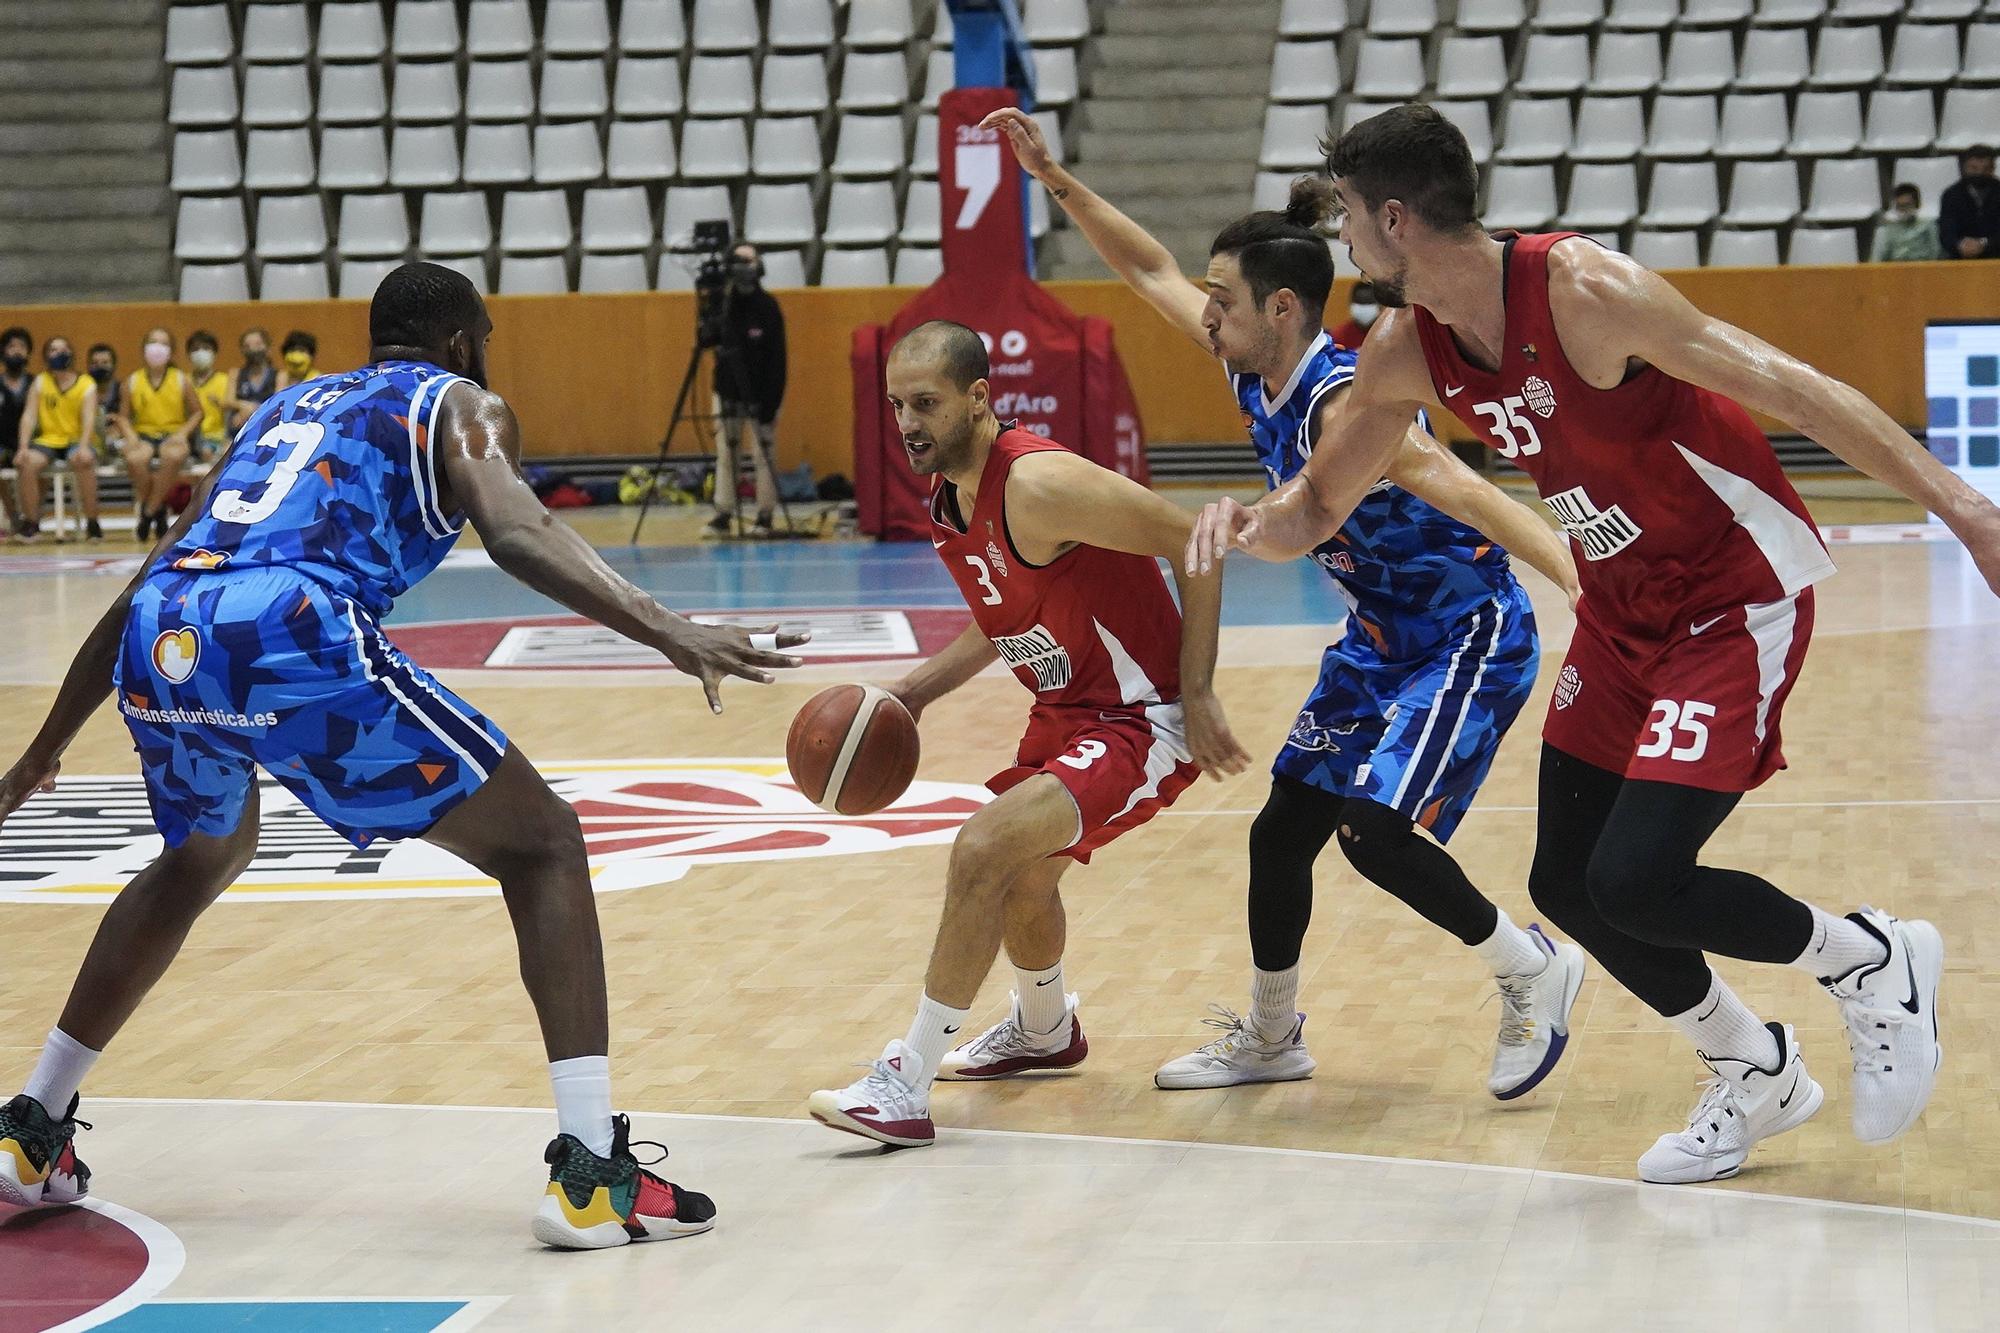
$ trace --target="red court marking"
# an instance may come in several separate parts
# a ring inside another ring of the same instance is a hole
[[[82,1208],[54,1208],[26,1211],[0,1207],[0,1333],[40,1333],[105,1306],[138,1281],[149,1267],[149,1251],[144,1239],[120,1221]]]
[[[535,617],[485,619],[451,623],[390,626],[386,629],[393,642],[410,658],[427,669],[560,670],[615,671],[641,669],[672,670],[663,659],[658,669],[609,665],[546,667],[486,667],[487,660],[510,628],[534,626],[583,626],[592,622],[577,616]],[[901,611],[908,619],[918,641],[918,656],[929,657],[948,645],[970,622],[970,613],[961,608],[890,608],[879,609]],[[903,659],[874,654],[807,658],[809,666]],[[785,609],[767,612],[773,621],[784,619]],[[759,615],[762,611],[752,610],[728,614]],[[831,610],[852,608],[814,608]]]

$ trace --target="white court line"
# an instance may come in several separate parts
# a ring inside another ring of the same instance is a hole
[[[1514,1166],[1205,1141],[1186,1141],[1057,1132],[954,1128],[948,1134],[970,1136],[1174,1149],[1184,1153],[1195,1149],[1392,1166],[1412,1166],[1552,1179],[1641,1190],[1683,1192],[1687,1187],[1648,1184],[1639,1180]],[[158,1098],[108,1097],[93,1099],[94,1104],[145,1106],[219,1106],[362,1110],[469,1112],[554,1116],[553,1108],[230,1098]],[[1793,1205],[1802,1207],[1965,1224],[2000,1232],[2000,1219],[1852,1202],[1723,1188],[1700,1192],[1706,1197],[1723,1197]],[[696,1113],[639,1111],[652,1119],[826,1128],[812,1119]]]
[[[1777,802],[1741,802],[1734,810],[1767,809],[1820,809],[1888,807],[1969,806],[2000,805],[2000,798],[1928,798]],[[1254,816],[1262,813],[1262,807],[1255,808],[1171,809],[1157,812],[1155,817]],[[1476,802],[1471,809],[1492,813],[1535,813],[1540,807],[1533,805],[1500,805]]]
[[[96,1327],[125,1314],[156,1297],[178,1278],[186,1263],[186,1251],[178,1237],[164,1225],[145,1215],[101,1199],[86,1197],[76,1205],[97,1213],[123,1225],[139,1236],[147,1251],[147,1265],[139,1277],[122,1292],[105,1304],[56,1326],[49,1333],[71,1333]]]

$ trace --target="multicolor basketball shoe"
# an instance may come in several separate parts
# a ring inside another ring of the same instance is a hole
[[[76,1129],[91,1126],[74,1118],[80,1099],[73,1095],[63,1118],[58,1122],[39,1101],[23,1093],[0,1108],[0,1202],[22,1207],[71,1204],[88,1193],[90,1171],[75,1154],[73,1140]]]
[[[551,1168],[549,1187],[531,1228],[536,1239],[548,1246],[565,1249],[611,1248],[634,1242],[680,1237],[708,1231],[715,1225],[716,1208],[707,1196],[686,1190],[641,1167],[631,1150],[628,1117],[614,1116],[614,1139],[609,1157],[599,1157],[572,1135],[560,1135],[548,1145],[544,1158]],[[662,1161],[667,1153],[663,1145],[641,1141],[640,1146],[660,1148]]]

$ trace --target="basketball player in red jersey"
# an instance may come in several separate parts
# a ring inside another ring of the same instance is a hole
[[[1789,1026],[1762,1023],[1708,967],[1703,952],[1800,967],[1821,980],[1839,1004],[1853,1056],[1853,1129],[1864,1142],[1892,1141],[1922,1115],[1941,1057],[1935,1009],[1944,949],[1935,928],[1866,908],[1842,917],[1793,899],[1754,874],[1698,865],[1701,847],[1742,797],[1782,766],[1778,724],[1813,626],[1813,585],[1834,571],[1815,528],[1746,407],[1786,421],[1852,465],[1940,515],[1963,541],[1991,585],[2000,579],[2000,511],[1952,475],[1862,395],[1744,332],[1703,314],[1645,267],[1574,234],[1489,238],[1475,217],[1476,171],[1462,135],[1431,107],[1398,107],[1354,126],[1329,148],[1329,169],[1345,212],[1341,235],[1388,310],[1371,332],[1342,410],[1299,477],[1249,509],[1224,500],[1203,511],[1187,556],[1201,570],[1232,548],[1286,560],[1324,540],[1381,474],[1419,404],[1438,403],[1532,476],[1579,553],[1582,592],[1576,634],[1545,724],[1533,897],[1542,910],[1628,988],[1693,1040],[1714,1074],[1683,1131],[1664,1135],[1638,1162],[1644,1180],[1687,1183],[1733,1175],[1756,1142],[1808,1120],[1825,1094],[1805,1071]]]
[[[973,612],[973,624],[951,645],[890,688],[914,714],[1000,659],[1036,696],[1015,764],[989,782],[997,798],[966,822],[952,849],[942,915],[917,1015],[905,1039],[891,1042],[867,1075],[845,1089],[815,1091],[808,1109],[821,1123],[888,1144],[919,1147],[935,1140],[928,1091],[942,1061],[960,1078],[1074,1066],[1088,1049],[1061,972],[1066,918],[1057,887],[1066,869],[1170,805],[1201,771],[1240,773],[1250,760],[1231,734],[1210,686],[1219,624],[1220,572],[1177,577],[1185,623],[1156,560],[1179,557],[1192,533],[1192,515],[1144,487],[994,415],[990,405],[987,352],[975,331],[937,320],[912,329],[892,350],[886,368],[887,392],[914,471],[932,477],[932,541]],[[1018,977],[1008,1018],[963,1045],[959,1036],[1003,939]]]

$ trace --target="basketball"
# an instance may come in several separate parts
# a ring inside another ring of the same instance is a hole
[[[900,701],[879,686],[847,684],[820,691],[803,706],[793,720],[786,745],[788,769],[800,791],[826,811],[846,815],[867,815],[885,808],[903,794],[914,777],[919,760],[920,744],[916,723]]]

